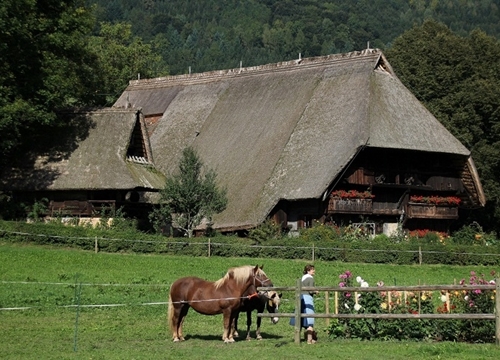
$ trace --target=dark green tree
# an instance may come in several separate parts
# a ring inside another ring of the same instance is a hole
[[[56,115],[57,111],[69,107],[92,104],[95,100],[94,84],[96,79],[93,71],[96,59],[93,53],[89,51],[86,42],[94,24],[94,19],[90,10],[86,8],[84,0],[47,0],[43,1],[13,0],[2,0],[0,4],[0,133],[0,165],[4,164],[13,153],[23,153],[22,144],[34,144],[47,126],[52,126],[59,121]]]
[[[153,52],[152,44],[144,44],[140,38],[132,35],[131,25],[124,23],[101,23],[99,34],[90,38],[88,46],[90,51],[94,53],[97,59],[97,64],[95,69],[99,76],[99,87],[98,92],[101,96],[101,102],[106,105],[110,106],[124,90],[130,80],[139,78],[150,78],[168,75],[168,68],[159,54]]]
[[[165,186],[161,191],[161,195],[160,206],[151,213],[150,218],[158,231],[166,224],[171,223],[174,228],[179,229],[186,233],[188,237],[192,237],[194,230],[204,219],[208,228],[211,224],[213,215],[221,212],[227,207],[227,201],[226,190],[218,187],[216,181],[216,172],[212,169],[204,169],[203,164],[196,152],[191,146],[184,149],[177,173],[167,178]]]
[[[426,21],[421,26],[417,26],[406,32],[395,40],[392,48],[385,52],[387,57],[401,80],[436,117],[453,134],[471,151],[480,175],[487,199],[487,205],[483,210],[472,212],[469,221],[477,220],[485,229],[500,231],[500,141],[500,42],[479,30],[475,30],[465,37],[456,34],[443,24],[433,21]]]

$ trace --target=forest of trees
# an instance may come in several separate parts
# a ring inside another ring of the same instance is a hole
[[[23,156],[36,145],[51,141],[52,129],[68,125],[56,115],[62,110],[75,107],[110,106],[132,79],[187,73],[231,68],[258,65],[305,57],[361,50],[368,46],[382,49],[401,80],[472,153],[485,189],[488,202],[486,209],[472,213],[468,221],[476,220],[486,229],[500,232],[500,18],[500,0],[190,0],[3,0],[0,5],[0,168]]]
[[[443,23],[458,35],[465,36],[471,31],[478,28],[493,36],[500,37],[500,1],[495,0],[312,0],[93,0],[88,1],[97,5],[96,13],[98,21],[114,23],[124,21],[132,25],[133,35],[152,45],[169,66],[171,75],[187,73],[190,66],[193,72],[198,72],[239,67],[240,61],[246,66],[250,66],[289,60],[299,56],[306,57],[362,50],[370,43],[370,47],[383,49],[390,48],[395,38],[416,25],[421,25],[425,19],[433,19]]]

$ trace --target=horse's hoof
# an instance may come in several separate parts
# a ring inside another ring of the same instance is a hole
[[[174,337],[173,342],[179,342],[182,341],[178,338],[175,338]]]
[[[258,335],[257,338],[257,340],[262,340],[263,339],[261,335]]]
[[[235,331],[233,334],[233,337],[239,337],[239,333]]]
[[[223,341],[226,343],[234,343],[235,341],[233,338],[229,339],[230,338],[226,339]]]

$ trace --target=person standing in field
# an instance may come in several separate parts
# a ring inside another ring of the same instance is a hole
[[[301,295],[301,312],[308,314],[314,314],[314,301],[313,296],[319,293],[317,291],[303,291]],[[302,326],[305,330],[305,338],[308,344],[312,344],[316,343],[316,333],[314,330],[314,317],[309,318],[305,317],[302,320]],[[315,266],[310,264],[305,266],[303,273],[302,280],[302,287],[315,287],[314,277],[315,273]]]

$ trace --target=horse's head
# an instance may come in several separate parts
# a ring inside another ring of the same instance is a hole
[[[272,287],[274,286],[272,282],[267,276],[263,270],[263,266],[258,267],[258,265],[255,270],[256,270],[255,275],[255,287]]]
[[[282,294],[279,294],[275,291],[267,291],[266,297],[267,297],[266,307],[268,312],[271,313],[278,313],[279,311],[279,307]],[[279,321],[279,317],[272,317],[271,320],[272,323],[275,324]]]

